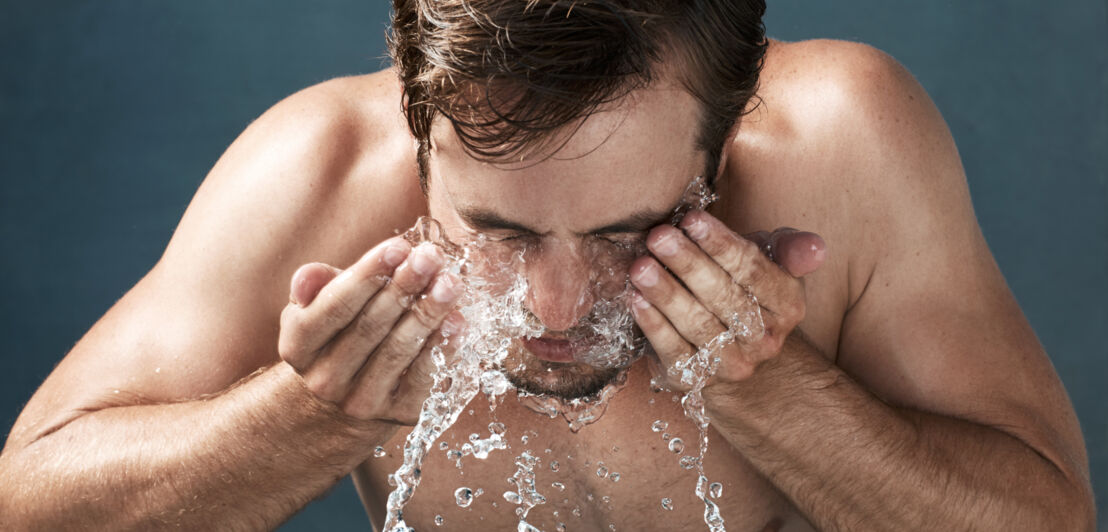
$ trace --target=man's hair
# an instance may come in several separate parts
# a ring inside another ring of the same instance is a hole
[[[708,153],[706,178],[714,181],[726,138],[754,95],[767,44],[762,19],[766,6],[763,0],[395,0],[389,49],[402,84],[407,125],[419,145],[420,180],[426,192],[425,162],[432,122],[439,113],[448,119],[467,152],[482,160],[507,160],[549,141],[555,132],[578,127],[593,111],[653,82],[664,72],[673,72],[684,88],[700,102],[701,113],[696,145]]]

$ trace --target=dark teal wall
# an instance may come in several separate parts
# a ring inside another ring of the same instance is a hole
[[[0,200],[0,429],[6,434],[22,406],[57,361],[106,310],[155,263],[196,187],[222,151],[252,119],[288,93],[335,76],[373,71],[381,67],[387,10],[385,2],[244,0],[240,1],[141,2],[103,1],[4,2],[0,7]],[[770,0],[767,24],[771,36],[788,40],[828,36],[872,43],[903,62],[931,94],[950,125],[964,161],[979,220],[1001,268],[1050,355],[1077,408],[1091,456],[1102,528],[1108,529],[1108,410],[1104,386],[1108,376],[1108,55],[1108,14],[1103,0],[1040,1],[922,2],[867,0],[799,2]],[[347,480],[331,497],[310,507],[282,530],[365,529],[365,517]]]

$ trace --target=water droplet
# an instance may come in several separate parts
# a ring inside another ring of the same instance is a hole
[[[606,496],[602,496],[601,500],[603,504],[607,505],[611,503],[611,499],[612,500],[610,496],[604,495]]]
[[[681,453],[684,449],[684,445],[683,441],[679,438],[674,438],[668,442],[668,447],[671,452],[677,453]]]
[[[690,470],[696,467],[698,459],[694,456],[683,456],[679,462],[680,465],[683,469]]]
[[[663,441],[670,440],[671,436],[668,432],[661,434],[661,439],[662,437]]]
[[[709,485],[708,493],[711,498],[718,499],[722,494],[723,487],[721,483],[715,482]]]
[[[551,471],[555,472],[559,471],[560,467],[560,466],[559,462],[555,461],[550,462],[550,467]]]
[[[527,444],[529,439],[527,435],[522,435],[520,440],[522,444]]]
[[[376,446],[373,455],[376,458],[380,458],[386,456],[387,452],[386,451],[382,446]]]
[[[555,527],[556,532],[566,532],[566,525],[563,523],[559,522],[558,524],[557,522],[556,529]]]
[[[653,421],[652,428],[652,432],[662,432],[668,427],[668,423],[664,421],[660,420]]]
[[[608,468],[605,466],[603,462],[598,462],[598,468],[596,471],[596,475],[600,478],[605,478],[608,476],[609,472]]]
[[[468,507],[473,501],[474,496],[472,490],[467,487],[460,487],[455,492],[455,498],[457,506],[464,508]]]
[[[593,502],[595,498],[593,494],[592,493],[588,493],[586,497],[588,502]]]
[[[470,442],[474,442],[480,439],[480,435],[477,433],[471,433],[468,437],[468,438]]]
[[[575,507],[572,511],[572,514],[576,517],[581,517],[582,513],[579,507]]]
[[[492,435],[493,434],[503,435],[506,429],[505,425],[500,422],[492,422],[488,424],[488,429]]]
[[[436,515],[434,519],[435,524],[438,526],[442,526],[444,522],[444,518],[440,515]]]
[[[503,492],[503,498],[508,502],[517,505],[521,504],[522,500],[519,494],[514,491],[510,491]]]
[[[449,445],[446,441],[442,441],[439,445],[440,450],[447,450],[449,446]]]
[[[559,482],[552,482],[551,486],[560,491],[564,491],[565,490],[565,486],[563,483]]]
[[[161,368],[159,367],[157,367],[154,372],[156,373],[160,373],[161,372]]]
[[[662,498],[661,501],[661,505],[663,509],[668,510],[673,510],[672,501],[670,498]]]
[[[387,482],[390,486],[395,487],[396,487],[397,483],[396,482],[395,474],[389,474],[387,478]]]
[[[609,478],[610,478],[612,482],[619,482],[621,478],[621,474],[618,472],[614,472],[610,474]]]

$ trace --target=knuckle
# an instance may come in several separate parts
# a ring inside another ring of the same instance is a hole
[[[314,371],[304,376],[305,386],[317,396],[327,401],[336,402],[344,396],[344,384],[327,372]]]
[[[443,309],[438,308],[428,299],[424,299],[418,304],[411,307],[408,314],[414,319],[421,329],[421,335],[425,335],[438,327],[442,319]]]
[[[320,319],[323,323],[322,325],[337,329],[350,322],[358,313],[358,309],[356,309],[342,298],[328,290],[320,294],[326,302],[321,311]]]
[[[705,320],[698,320],[698,322],[692,327],[691,332],[694,338],[689,339],[699,345],[707,343],[717,335],[716,328]]]
[[[361,311],[352,324],[354,335],[363,341],[371,341],[384,335],[384,327],[379,319],[370,315],[372,314],[368,309]]]

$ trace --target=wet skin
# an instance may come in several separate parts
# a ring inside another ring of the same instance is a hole
[[[702,172],[702,155],[691,146],[692,114],[682,93],[640,93],[643,113],[605,114],[560,156],[528,167],[496,168],[463,157],[438,125],[429,198],[421,192],[394,72],[321,83],[286,100],[258,120],[229,148],[198,191],[160,262],[66,356],[21,413],[0,457],[0,516],[24,519],[22,528],[273,529],[352,470],[370,515],[379,525],[397,449],[427,390],[428,346],[449,312],[449,279],[419,266],[438,260],[400,245],[401,267],[387,258],[392,237],[429,213],[457,232],[462,206],[481,207],[527,228],[539,242],[527,274],[534,288],[528,308],[553,331],[567,330],[589,306],[589,265],[580,245],[622,218],[669,209],[690,177]],[[1093,520],[1087,461],[1077,420],[1057,376],[1007,288],[975,221],[958,154],[937,110],[911,76],[885,55],[862,45],[828,41],[771,44],[759,91],[761,102],[727,147],[710,241],[733,243],[750,261],[728,261],[729,251],[692,238],[690,227],[651,229],[650,256],[629,268],[647,305],[636,317],[667,362],[718,328],[729,293],[695,279],[731,278],[753,290],[773,315],[774,343],[736,346],[707,396],[713,420],[708,476],[724,484],[723,514],[730,530],[803,529],[808,520],[826,529],[860,529],[860,522],[895,529],[1086,529]],[[532,510],[533,521],[548,529],[560,518],[572,529],[686,529],[702,522],[690,475],[648,427],[659,418],[688,443],[694,436],[675,403],[647,389],[649,371],[640,363],[604,418],[573,436],[562,421],[543,418],[507,399],[495,413],[508,426],[513,449],[494,452],[486,463],[467,458],[464,476],[440,452],[432,453],[406,520],[425,531],[441,513],[451,529],[512,528],[516,517],[501,498],[525,427],[539,458],[565,456],[559,480],[569,486],[564,504],[540,473],[539,488],[551,502]],[[735,236],[784,225],[819,233],[829,254],[813,253],[808,235],[781,232],[775,257],[804,283],[766,261],[756,245]],[[451,443],[488,430],[481,400],[445,437]],[[451,502],[459,484],[487,491],[467,512]],[[597,478],[593,465],[600,459],[623,476],[619,484]],[[677,275],[643,279],[653,260]],[[388,458],[371,458],[378,443],[389,448]],[[664,254],[666,234],[682,253]],[[660,509],[662,495],[675,499],[672,512]],[[394,283],[380,284],[380,273],[394,274]]]
[[[429,210],[453,240],[462,240],[479,231],[493,242],[511,242],[526,254],[522,272],[531,286],[526,306],[555,338],[578,324],[600,297],[593,285],[596,270],[605,267],[586,251],[596,241],[642,241],[694,290],[739,296],[738,282],[726,276],[717,263],[735,259],[740,251],[753,251],[765,273],[755,288],[767,309],[804,304],[800,282],[768,261],[758,248],[703,211],[687,215],[681,227],[692,229],[719,258],[691,255],[697,245],[667,224],[694,176],[703,173],[705,155],[693,146],[696,124],[694,99],[676,86],[661,84],[640,92],[620,106],[592,116],[552,158],[535,153],[536,160],[500,164],[478,161],[467,155],[442,121],[435,124],[429,167]],[[550,502],[534,509],[528,521],[547,530],[562,522],[574,528],[607,528],[608,524],[635,529],[666,522],[675,527],[697,521],[704,507],[691,496],[695,475],[677,465],[681,455],[695,454],[696,430],[667,393],[656,396],[646,388],[649,377],[645,362],[634,367],[627,387],[617,397],[604,419],[573,435],[561,420],[545,420],[508,399],[494,414],[509,427],[513,447],[479,463],[467,458],[462,476],[437,448],[423,467],[423,481],[405,518],[409,524],[430,526],[435,513],[456,526],[510,528],[516,519],[510,504],[502,499],[503,479],[514,471],[514,459],[524,448],[539,456],[545,467],[538,474],[539,490]],[[639,291],[636,318],[657,349],[656,365],[667,367],[692,350],[690,344],[675,345],[667,320],[680,328],[696,327],[713,336],[721,331],[720,320],[739,301],[717,302],[719,317],[709,318],[690,311],[689,302],[672,296],[676,281],[653,259],[628,257],[616,275],[630,275]],[[789,516],[788,505],[716,434],[705,465],[724,486],[723,514],[734,529],[758,529]],[[392,457],[366,463],[358,478],[372,516],[382,509],[380,478],[395,469],[402,433],[387,445]],[[487,407],[479,403],[443,438],[457,447],[471,433],[487,434]],[[722,351],[721,380],[739,380],[758,362],[735,344]],[[690,443],[686,453],[674,454],[650,427],[655,418],[671,421],[671,433]],[[811,241],[780,244],[817,267],[825,250],[821,240],[812,234]],[[453,505],[453,491],[462,484],[489,494],[467,510]],[[619,484],[596,477],[598,460],[621,472]],[[527,378],[548,383],[571,378],[556,369]],[[658,252],[679,239],[686,254]],[[675,509],[667,512],[659,505],[663,496],[675,500]],[[536,366],[536,354],[521,352],[522,363]],[[564,494],[549,486],[556,480],[571,487]],[[553,459],[567,466],[555,474],[548,469]],[[686,308],[663,308],[671,299],[684,304]],[[686,333],[696,345],[709,340]],[[776,320],[777,312],[766,311],[766,321]],[[521,435],[529,434],[530,445],[520,443]],[[643,282],[649,272],[658,283]],[[664,306],[642,304],[649,299]],[[690,255],[683,263],[674,257]],[[433,515],[420,508],[436,508]]]

